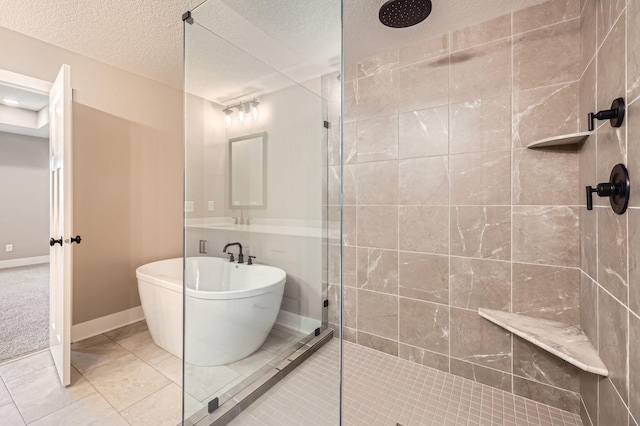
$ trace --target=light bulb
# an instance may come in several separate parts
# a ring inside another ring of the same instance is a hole
[[[253,120],[256,121],[258,120],[259,115],[258,106],[259,102],[255,101],[254,100],[251,104],[251,115]]]
[[[232,110],[228,107],[223,110],[223,111],[225,114],[225,128],[227,128],[231,126],[232,121],[231,116]]]
[[[244,106],[242,104],[239,106],[238,113],[238,123],[240,124],[244,124],[245,118]]]

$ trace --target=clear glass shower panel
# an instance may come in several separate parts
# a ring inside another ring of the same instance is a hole
[[[331,213],[328,199],[329,134],[333,126],[339,128],[339,115],[328,100],[340,87],[336,77],[340,67],[340,2],[331,1],[321,6],[327,17],[321,24],[308,25],[319,6],[309,1],[309,11],[304,8],[290,12],[285,2],[232,1],[209,1],[192,12],[193,22],[185,24],[185,252],[183,392],[185,424],[209,424],[231,404],[237,405],[249,388],[289,362],[295,352],[308,346],[308,342],[329,330],[329,247],[340,228],[334,224],[330,229],[330,218],[339,225],[339,214]],[[334,394],[325,396],[335,418],[326,424],[337,424],[339,408],[339,356],[336,350],[328,366],[335,378]]]

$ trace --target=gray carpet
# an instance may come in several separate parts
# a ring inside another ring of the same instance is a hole
[[[30,266],[0,269],[0,363],[16,357],[47,348],[49,344],[49,263]]]

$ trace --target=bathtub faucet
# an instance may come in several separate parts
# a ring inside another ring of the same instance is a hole
[[[226,253],[228,248],[232,246],[238,246],[239,250],[238,259],[238,263],[242,264],[243,262],[244,264],[243,256],[242,245],[238,242],[232,242],[234,243],[229,243],[224,246],[223,253]],[[230,261],[233,261],[233,257],[232,257]]]

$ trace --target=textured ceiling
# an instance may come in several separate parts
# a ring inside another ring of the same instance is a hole
[[[313,74],[337,68],[340,57],[340,25],[339,0],[211,0],[196,9],[201,0],[0,0],[0,25],[16,31],[176,87],[182,87],[182,30],[181,13],[193,9],[198,24],[212,34],[199,34],[192,41],[207,58],[189,58],[194,64],[188,77],[197,78],[197,90],[206,92],[209,99],[230,99],[249,88],[257,92],[273,87],[273,75],[265,76],[263,72],[267,69],[296,81],[301,81]],[[427,20],[411,28],[393,30],[378,23],[378,8],[385,0],[344,0],[345,55],[347,60],[353,61],[409,42],[417,37],[427,38],[487,20],[530,5],[541,3],[543,0],[433,0],[433,12]],[[252,58],[244,57],[222,65],[223,52],[232,52],[234,45],[246,51]],[[247,67],[259,62],[260,77],[254,72],[238,71],[240,66]],[[212,69],[196,71],[195,65]]]

